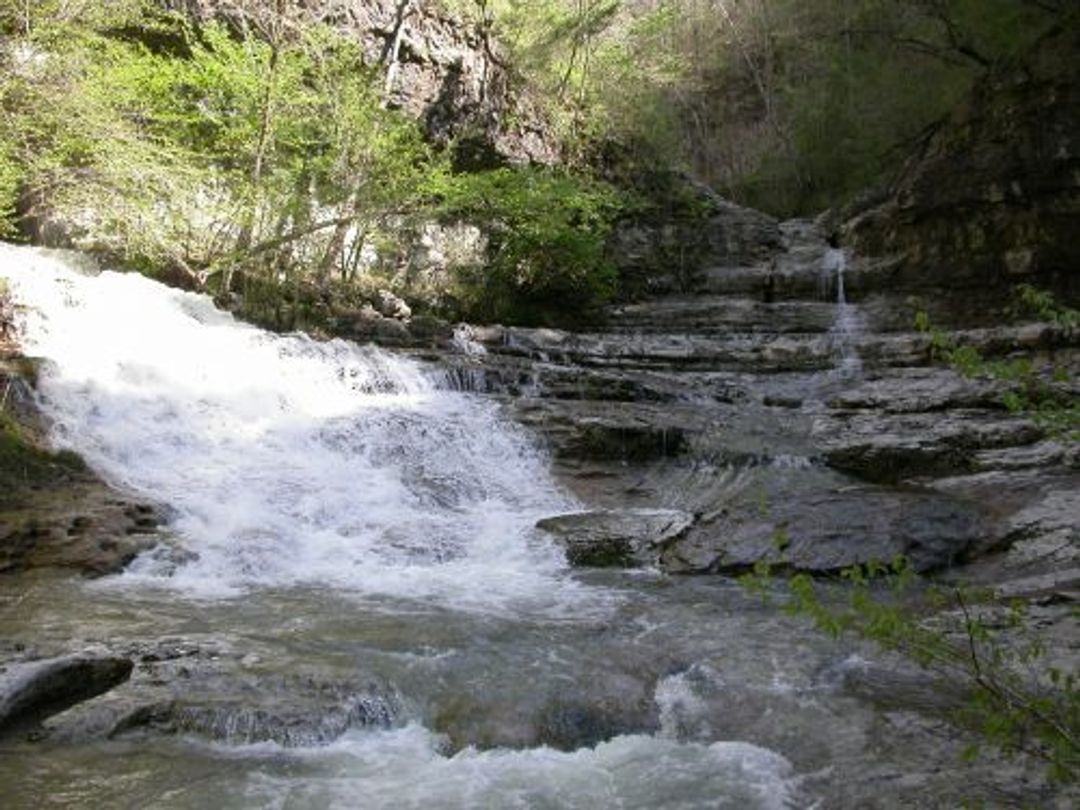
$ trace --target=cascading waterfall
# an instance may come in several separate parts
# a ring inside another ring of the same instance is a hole
[[[421,365],[377,349],[333,341],[323,344],[301,335],[274,336],[236,321],[205,297],[173,290],[134,274],[82,275],[44,254],[3,246],[0,261],[25,309],[25,351],[50,360],[39,387],[59,444],[74,449],[111,480],[175,509],[172,527],[196,559],[170,572],[169,585],[204,596],[229,595],[249,586],[324,585],[369,594],[425,600],[474,609],[517,607],[558,611],[577,605],[585,590],[566,577],[560,552],[530,531],[537,518],[574,508],[549,477],[543,456],[486,401],[438,388]],[[162,567],[149,558],[134,566],[127,578],[166,583]]]
[[[823,288],[827,289],[831,280],[835,278],[836,298],[836,316],[830,334],[830,339],[839,358],[839,364],[836,370],[841,377],[848,378],[858,376],[862,370],[861,360],[855,348],[856,339],[863,329],[857,309],[846,300],[844,275],[847,264],[846,254],[839,248],[828,248],[822,260]]]
[[[292,677],[295,664],[339,672],[343,658],[371,664],[403,693],[406,714],[392,729],[352,729],[330,744],[287,749],[275,744],[237,745],[231,737],[212,745],[148,737],[123,757],[96,743],[0,757],[0,782],[37,796],[43,779],[83,807],[115,804],[109,785],[121,784],[155,806],[280,807],[658,807],[677,799],[677,806],[785,809],[797,805],[798,777],[785,757],[765,747],[738,741],[688,738],[682,729],[708,707],[691,693],[696,683],[677,675],[657,683],[655,700],[664,721],[655,733],[624,732],[575,751],[466,747],[452,755],[419,706],[446,703],[445,677],[459,684],[446,716],[454,718],[457,693],[482,701],[479,711],[511,724],[520,705],[539,711],[556,681],[559,697],[607,678],[605,655],[623,646],[605,638],[628,603],[620,590],[572,577],[559,550],[531,530],[537,518],[577,508],[550,478],[545,457],[489,400],[448,389],[442,372],[375,348],[264,333],[216,310],[210,300],[129,274],[76,272],[69,257],[0,244],[0,277],[10,281],[21,309],[24,352],[46,358],[38,389],[57,444],[80,452],[101,475],[171,509],[171,528],[190,555],[147,555],[104,586],[74,589],[49,605],[109,618],[88,619],[93,633],[143,638],[150,628],[179,625],[265,652],[221,660],[233,684],[262,669]]]

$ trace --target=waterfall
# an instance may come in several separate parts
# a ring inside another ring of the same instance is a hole
[[[847,265],[847,257],[843,250],[838,248],[829,248],[825,253],[822,260],[822,288],[828,289],[831,280],[835,279],[836,299],[836,315],[829,335],[832,346],[840,361],[835,373],[844,378],[858,377],[862,370],[861,360],[855,348],[855,341],[862,331],[862,326],[858,310],[846,300],[844,273]]]
[[[551,479],[544,454],[488,400],[438,387],[439,375],[420,364],[381,350],[340,341],[318,342],[300,334],[274,335],[233,320],[204,296],[174,290],[132,273],[81,274],[55,255],[0,244],[0,275],[8,279],[23,310],[24,351],[48,359],[39,388],[56,444],[79,452],[106,479],[171,508],[171,528],[194,560],[178,565],[157,563],[152,556],[136,562],[124,580],[174,587],[207,598],[231,596],[255,587],[326,586],[365,595],[420,600],[472,610],[506,609],[577,610],[591,592],[568,577],[561,553],[531,530],[537,518],[575,508]]]

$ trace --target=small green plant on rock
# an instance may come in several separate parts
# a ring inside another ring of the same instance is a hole
[[[1065,328],[1072,329],[1080,327],[1080,311],[1063,305],[1059,304],[1052,293],[1027,284],[1023,284],[1016,287],[1020,300],[1019,314],[1026,314],[1033,315],[1040,320],[1049,322]]]
[[[1080,440],[1080,404],[1069,388],[1070,375],[1067,368],[1056,366],[1039,371],[1029,358],[1016,358],[1004,360],[988,360],[973,346],[960,344],[943,330],[933,324],[925,310],[915,315],[914,324],[916,330],[927,336],[929,357],[933,361],[943,362],[968,377],[983,377],[995,380],[1007,386],[1001,395],[1001,404],[1012,414],[1028,416],[1053,437],[1070,441]],[[1022,308],[1040,319],[1073,330],[1080,322],[1080,311],[1059,305],[1051,294],[1023,284],[1017,291]]]

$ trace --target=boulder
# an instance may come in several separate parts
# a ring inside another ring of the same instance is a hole
[[[876,562],[890,563],[903,555],[917,571],[935,571],[962,561],[967,550],[983,536],[987,527],[976,504],[927,491],[895,491],[873,488],[799,491],[797,484],[774,495],[763,509],[744,502],[702,517],[690,530],[663,549],[660,567],[672,573],[744,573],[763,561],[784,570],[832,575],[855,565]]]
[[[165,640],[129,650],[139,661],[128,684],[93,701],[85,702],[51,718],[43,729],[53,741],[77,742],[114,737],[138,730],[162,734],[190,734],[231,745],[274,742],[284,746],[308,746],[328,743],[352,728],[388,728],[397,722],[401,713],[400,699],[393,689],[372,679],[354,678],[331,679],[321,673],[298,671],[286,674],[265,671],[260,656],[198,641]]]
[[[128,658],[82,654],[8,665],[0,675],[0,732],[35,724],[43,719],[110,690],[128,679],[133,669],[133,662]]]
[[[385,317],[405,321],[411,318],[412,312],[407,303],[402,298],[387,290],[381,289],[376,292],[375,297],[374,307],[378,313]]]
[[[557,516],[539,521],[536,527],[552,535],[564,547],[568,561],[575,566],[604,567],[630,567],[655,563],[661,551],[684,534],[694,524],[694,516],[683,511],[662,509],[635,509],[631,510],[584,512]]]

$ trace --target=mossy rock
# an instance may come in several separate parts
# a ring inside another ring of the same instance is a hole
[[[78,455],[69,451],[52,452],[39,447],[26,437],[23,430],[5,414],[0,413],[0,507],[8,508],[17,504],[25,491],[52,486],[85,477],[88,473],[86,465]]]

